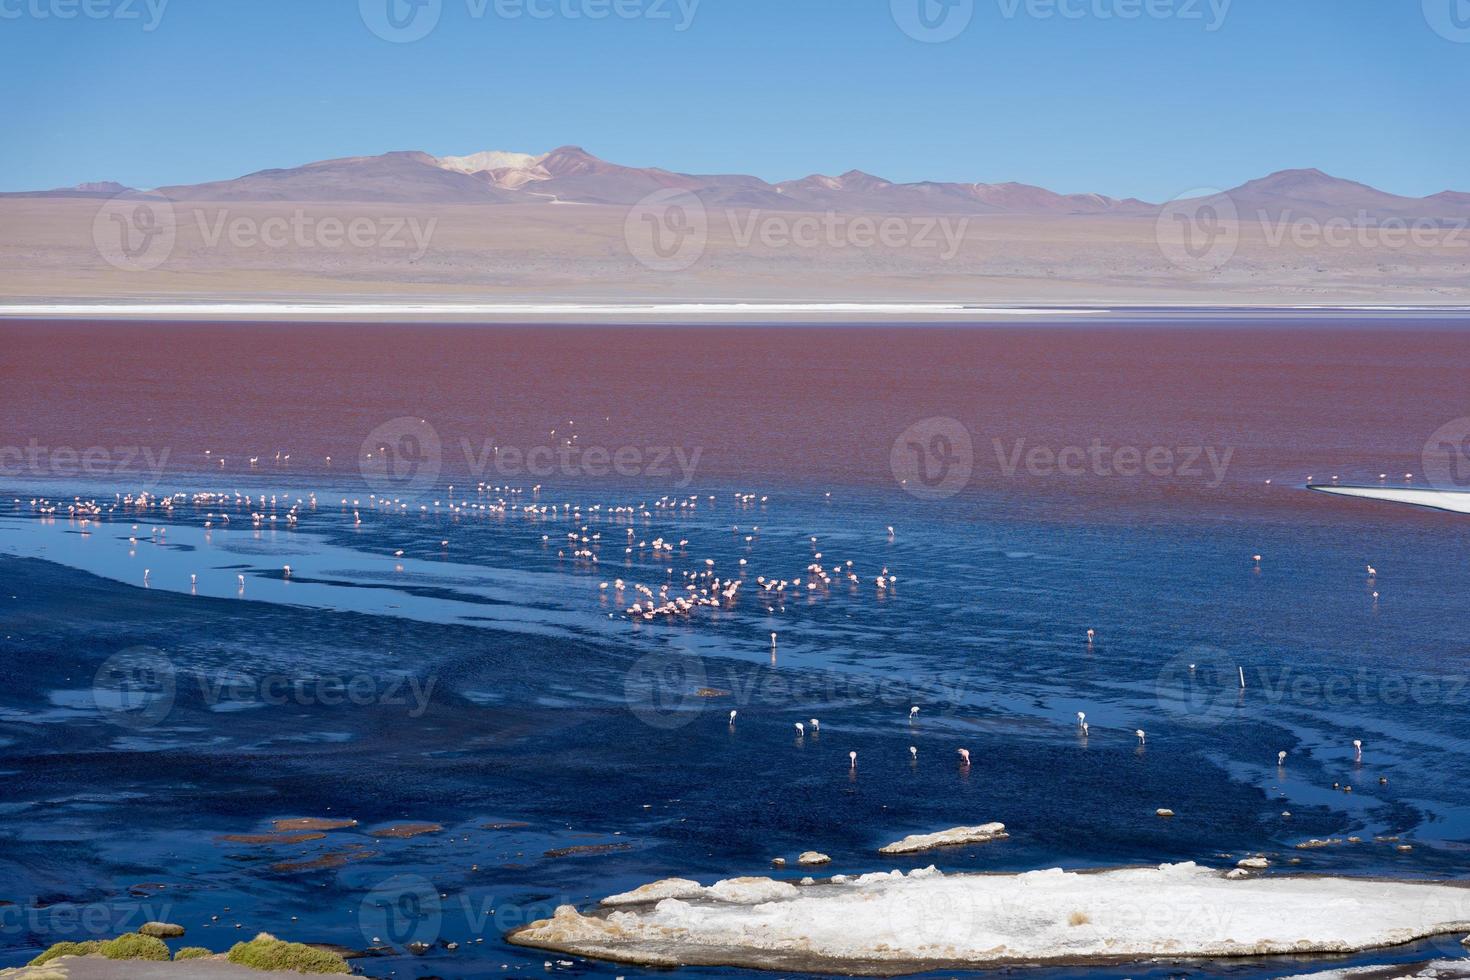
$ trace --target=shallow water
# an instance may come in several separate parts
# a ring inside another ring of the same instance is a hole
[[[1423,443],[1460,409],[1470,348],[1455,330],[1322,332],[1153,329],[1123,336],[1016,332],[634,331],[618,343],[704,350],[690,370],[711,384],[622,369],[612,334],[565,333],[371,328],[372,341],[404,357],[361,361],[342,328],[305,327],[290,348],[278,328],[210,327],[233,367],[182,367],[202,329],[93,326],[85,344],[113,357],[84,361],[62,399],[28,381],[36,328],[5,325],[6,444],[53,449],[43,470],[7,471],[0,503],[0,799],[1,965],[22,961],[47,944],[162,917],[188,927],[187,942],[220,948],[261,928],[298,940],[399,947],[398,955],[355,961],[370,976],[468,976],[543,969],[547,957],[502,942],[517,924],[661,877],[771,874],[770,858],[818,848],[844,873],[928,865],[959,871],[1196,861],[1226,868],[1250,852],[1272,854],[1279,872],[1460,878],[1470,837],[1470,761],[1462,719],[1470,697],[1462,614],[1470,554],[1462,517],[1307,493],[1300,482],[1324,464],[1347,480],[1420,469]],[[469,365],[488,407],[529,445],[576,418],[580,445],[702,448],[697,473],[610,475],[466,474],[452,432],[471,429]],[[1235,450],[1225,477],[1004,476],[987,456],[992,431],[1050,445],[1212,446]],[[898,485],[888,458],[904,427],[935,414],[960,419],[975,434],[976,475],[956,497],[923,500]],[[733,604],[673,621],[633,622],[611,582],[681,585],[709,559],[717,576],[744,582]],[[433,483],[412,467],[395,482],[357,459],[377,424],[402,416],[431,420],[444,448]],[[1010,825],[1009,841],[895,861],[874,852],[905,834],[993,820]],[[171,449],[164,474],[76,472],[53,453],[59,445]],[[1274,976],[1319,967],[1320,961],[1050,970],[1037,976]],[[219,838],[267,832],[274,818],[339,816],[359,821],[317,840],[253,845]],[[763,596],[755,577],[802,578],[817,549],[828,572],[850,560],[861,581]],[[156,493],[219,491],[226,498],[140,508],[119,498],[147,482]],[[1448,940],[1344,962],[1408,961],[1462,952]],[[402,840],[369,832],[398,822],[436,822],[445,830]],[[555,971],[614,976],[639,971],[580,961]],[[418,959],[400,952],[412,939],[460,943]],[[1297,851],[1303,840],[1352,836],[1364,842]],[[92,518],[65,513],[76,496],[100,503]],[[587,344],[610,356],[601,372],[585,369]]]

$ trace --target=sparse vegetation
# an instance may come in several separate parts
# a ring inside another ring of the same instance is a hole
[[[260,933],[252,941],[238,943],[228,952],[227,959],[232,963],[262,970],[293,970],[305,973],[332,974],[349,974],[350,970],[345,960],[338,954],[297,943],[282,941],[267,933]]]
[[[160,939],[136,933],[128,933],[106,942],[101,943],[97,950],[103,957],[114,960],[135,960],[166,961],[170,960],[170,952],[166,944]]]
[[[201,947],[182,947],[174,955],[173,959],[177,961],[207,958],[215,955],[211,950]]]
[[[1069,925],[1075,927],[1090,924],[1091,920],[1087,913],[1080,911],[1073,911],[1069,917]]]
[[[293,971],[316,974],[350,974],[350,969],[345,959],[336,953],[298,943],[283,941],[267,933],[260,933],[252,941],[237,943],[225,956],[231,963],[263,971]],[[160,939],[138,933],[127,933],[108,941],[58,942],[29,962],[28,967],[40,967],[60,957],[99,955],[112,960],[181,961],[207,959],[217,955],[210,949],[194,946],[181,948],[171,957],[167,945]]]
[[[101,945],[100,941],[91,940],[82,942],[63,942],[57,943],[30,961],[28,966],[35,967],[43,965],[61,956],[84,956],[96,953]]]

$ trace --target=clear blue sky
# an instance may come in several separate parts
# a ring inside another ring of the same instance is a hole
[[[37,189],[107,178],[142,187],[222,178],[336,156],[418,148],[441,156],[494,148],[538,152],[572,142],[615,162],[699,172],[744,172],[775,180],[858,168],[897,180],[1028,181],[1066,192],[1090,191],[1160,200],[1199,186],[1227,187],[1277,169],[1312,166],[1409,195],[1470,188],[1470,37],[1431,27],[1423,3],[1470,14],[1468,0],[1234,0],[1215,31],[1210,0],[1059,0],[1080,17],[1028,7],[1022,0],[976,0],[969,28],[945,43],[922,43],[899,30],[889,0],[700,0],[689,29],[678,32],[679,0],[536,0],[552,17],[498,15],[493,0],[443,0],[436,29],[415,43],[389,43],[368,30],[357,0],[170,0],[150,32],[148,0],[0,0],[0,80],[4,86],[0,190]],[[584,11],[617,2],[633,13],[667,9],[671,17],[568,18],[560,10]],[[1169,16],[1107,17],[1131,6]],[[95,16],[55,16],[88,2]]]

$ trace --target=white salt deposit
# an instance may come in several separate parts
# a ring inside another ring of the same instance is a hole
[[[1470,960],[1441,960],[1427,963],[1392,966],[1370,966],[1327,971],[1282,978],[1282,980],[1461,980],[1470,976]]]
[[[958,827],[934,833],[911,835],[881,848],[880,853],[889,855],[915,853],[942,847],[988,842],[1008,837],[1005,825],[1001,823],[988,823],[980,826]]]
[[[1348,953],[1470,930],[1470,890],[1442,884],[1359,879],[1283,876],[1230,880],[1221,872],[1190,864],[1071,874],[1058,869],[1018,874],[946,876],[930,867],[905,875],[897,871],[802,887],[764,879],[734,879],[711,886],[696,897],[670,898],[585,917],[571,905],[511,935],[514,943],[563,952],[655,965],[692,964],[852,970],[871,973],[893,973],[958,964],[981,966],[1011,962],[1123,961],[1156,956],[1222,957],[1270,954]]]
[[[688,879],[672,878],[665,879],[641,886],[628,892],[617,894],[603,899],[601,905],[612,906],[635,904],[669,898],[695,898],[703,894],[706,890],[700,883]]]

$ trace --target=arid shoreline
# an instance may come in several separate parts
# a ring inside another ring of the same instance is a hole
[[[1241,222],[1229,249],[1198,265],[1159,245],[1160,223],[1144,215],[984,215],[967,218],[959,236],[932,241],[922,235],[926,216],[887,216],[914,233],[886,244],[839,236],[803,242],[798,232],[811,215],[743,210],[713,221],[688,267],[669,268],[642,251],[626,208],[611,206],[552,207],[378,203],[179,202],[166,248],[123,255],[112,244],[119,231],[97,200],[45,198],[0,198],[0,305],[245,303],[468,304],[486,306],[677,304],[954,304],[998,308],[1470,306],[1470,236],[1445,235],[1420,245],[1371,236],[1336,245],[1317,237],[1298,238],[1257,222]],[[747,237],[742,230],[753,220],[769,223],[795,237]],[[355,222],[366,230],[356,245],[328,232]],[[506,317],[546,318],[530,310]],[[913,319],[908,310],[887,320]]]

